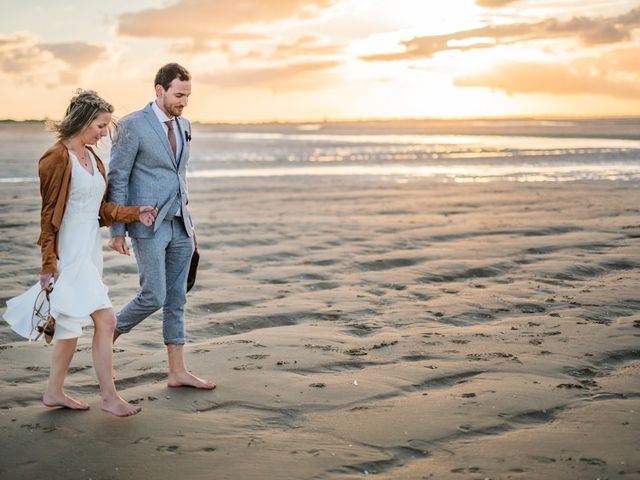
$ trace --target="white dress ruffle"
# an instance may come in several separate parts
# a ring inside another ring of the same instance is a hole
[[[59,276],[50,295],[50,312],[56,320],[56,328],[54,339],[66,339],[79,337],[82,333],[82,327],[92,323],[90,314],[97,310],[111,307],[107,288],[102,281],[102,271],[103,267],[101,238],[98,219],[100,206],[106,186],[103,178],[97,168],[96,160],[88,150],[93,166],[93,175],[83,168],[74,154],[70,152],[72,167],[71,187],[58,237],[59,253],[58,268]],[[3,316],[15,332],[26,338],[34,339],[32,321],[33,307],[41,288],[38,282],[26,292],[7,301],[7,309]]]

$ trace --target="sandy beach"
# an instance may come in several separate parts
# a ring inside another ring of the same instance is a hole
[[[114,350],[117,386],[124,397],[143,406],[140,415],[122,420],[102,412],[91,357],[91,329],[80,340],[67,382],[67,392],[91,403],[88,413],[45,408],[40,402],[47,380],[52,347],[22,341],[3,321],[0,325],[0,427],[2,434],[0,476],[4,479],[354,479],[369,476],[384,479],[640,479],[640,191],[636,182],[447,183],[421,178],[344,177],[192,178],[189,189],[201,256],[198,279],[187,304],[187,361],[195,373],[218,382],[214,392],[168,388],[159,313],[119,340]],[[6,301],[35,283],[38,272],[39,197],[36,183],[6,183],[0,193],[1,314]],[[137,282],[135,260],[107,251],[105,230],[105,282],[116,310],[135,293]]]

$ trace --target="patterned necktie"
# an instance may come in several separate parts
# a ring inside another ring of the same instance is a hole
[[[168,139],[172,149],[174,156],[174,158],[177,158],[177,143],[174,128],[173,121],[171,120],[170,120],[163,122],[167,125],[168,129]]]

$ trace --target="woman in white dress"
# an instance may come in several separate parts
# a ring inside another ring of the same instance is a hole
[[[48,385],[42,401],[48,407],[64,407],[77,410],[87,410],[89,405],[64,393],[64,381],[83,326],[93,322],[94,328],[92,355],[102,397],[102,409],[117,416],[130,416],[139,412],[141,408],[125,401],[116,391],[112,373],[112,340],[117,318],[108,297],[108,290],[102,281],[102,251],[99,227],[109,225],[114,222],[129,223],[140,221],[146,225],[153,224],[156,212],[151,206],[122,206],[106,202],[105,167],[90,147],[107,135],[112,124],[113,107],[92,91],[78,90],[77,95],[73,97],[62,121],[50,125],[57,135],[58,141],[44,153],[39,162],[40,189],[42,198],[40,243],[42,260],[40,282],[23,294],[8,301],[4,317],[16,332],[28,338],[32,337],[32,313],[35,300],[40,291],[53,283],[53,289],[50,294],[50,312],[56,321],[53,353]]]

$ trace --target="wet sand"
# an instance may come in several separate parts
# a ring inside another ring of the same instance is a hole
[[[219,383],[214,392],[168,388],[159,313],[117,342],[114,355],[118,387],[124,397],[144,407],[140,415],[122,420],[100,411],[98,388],[91,360],[91,328],[80,340],[67,382],[67,392],[92,404],[89,412],[48,409],[39,402],[47,380],[51,348],[21,340],[3,322],[0,326],[0,423],[3,441],[0,468],[1,478],[130,479],[146,478],[233,479],[354,479],[369,475],[386,479],[461,479],[638,478],[640,474],[640,194],[636,183],[608,182],[536,183],[437,183],[425,178],[294,178],[192,179],[189,186],[201,255],[199,276],[187,303],[187,361],[194,372]],[[36,184],[4,184],[0,196],[1,305],[36,281],[39,264],[37,245],[39,200]],[[135,293],[137,278],[134,259],[107,251],[105,230],[105,280],[116,309]]]

